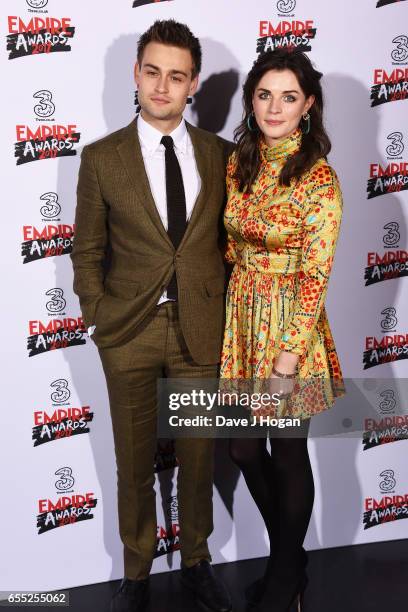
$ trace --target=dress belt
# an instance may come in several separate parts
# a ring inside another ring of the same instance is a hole
[[[251,249],[243,248],[237,252],[236,264],[241,267],[247,270],[259,272],[266,274],[293,274],[299,271],[301,259],[301,252],[294,251],[293,253],[289,253],[279,254],[275,252],[264,252],[260,253]]]

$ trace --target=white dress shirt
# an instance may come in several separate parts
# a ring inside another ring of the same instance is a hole
[[[165,169],[165,147],[160,143],[163,134],[144,120],[140,113],[137,122],[137,130],[146,172],[149,182],[152,195],[164,227],[167,232],[168,226]],[[201,180],[196,164],[193,146],[183,118],[179,125],[169,134],[174,142],[174,149],[181,168],[185,193],[187,221],[189,220],[201,187]],[[159,299],[158,304],[168,300],[166,290]],[[95,329],[94,325],[88,328],[88,334],[92,335]]]
[[[145,168],[148,178],[152,195],[164,227],[167,232],[168,226],[165,169],[165,148],[161,141],[163,134],[144,120],[140,113],[137,122],[137,127]],[[181,168],[185,193],[187,221],[190,219],[194,205],[201,187],[201,181],[196,164],[193,146],[183,118],[179,125],[169,134],[174,142],[174,149]],[[160,298],[158,304],[168,300],[166,290]]]

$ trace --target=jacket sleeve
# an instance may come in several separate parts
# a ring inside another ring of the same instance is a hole
[[[107,206],[103,199],[101,192],[92,151],[87,145],[82,151],[77,190],[77,203],[75,219],[75,234],[71,256],[74,270],[74,279],[73,288],[79,299],[84,322],[87,327],[93,325],[97,305],[104,293],[104,262],[108,239],[107,221],[108,211]]]
[[[330,273],[332,268],[342,214],[342,195],[337,177],[333,169],[326,164],[311,174],[309,185],[306,189],[305,208],[303,219],[301,263],[298,278],[293,313],[281,337],[280,349],[301,355],[306,351],[324,305]]]

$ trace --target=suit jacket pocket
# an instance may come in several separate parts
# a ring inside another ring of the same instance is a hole
[[[138,295],[140,288],[140,284],[137,282],[124,279],[119,279],[107,278],[105,281],[105,294],[122,299],[131,299]]]
[[[225,278],[222,276],[213,278],[204,281],[205,286],[207,295],[211,297],[219,295],[224,293],[225,289]]]

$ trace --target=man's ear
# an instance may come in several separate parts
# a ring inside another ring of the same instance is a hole
[[[192,79],[189,90],[189,95],[192,96],[196,93],[198,86],[199,79],[199,75],[197,75]]]
[[[136,61],[134,68],[134,79],[137,86],[139,85],[140,73],[140,69],[138,61]]]

